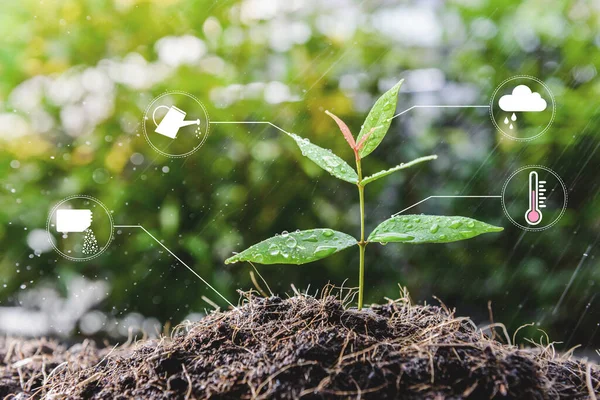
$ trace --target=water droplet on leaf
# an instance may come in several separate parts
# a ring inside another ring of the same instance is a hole
[[[317,236],[314,234],[310,234],[312,235],[304,239],[304,241],[309,242],[317,242],[318,240]]]
[[[273,244],[272,243],[269,247],[269,254],[273,256],[277,256],[280,252],[280,251],[277,245]]]
[[[450,225],[449,224],[450,228],[455,229],[459,228],[462,224],[462,222],[457,220],[455,221],[453,221]]]
[[[389,232],[391,233],[386,233],[381,235],[377,235],[377,238],[386,240],[386,242],[401,241],[401,242],[414,240],[414,236],[408,235],[408,234],[393,232]]]
[[[330,255],[336,252],[337,248],[330,246],[318,246],[315,250],[313,254],[317,257],[325,257]]]
[[[285,243],[287,247],[292,248],[292,249],[296,247],[297,243],[296,239],[294,237],[290,236],[289,236],[286,241]]]

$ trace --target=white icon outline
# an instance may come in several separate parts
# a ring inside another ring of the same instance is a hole
[[[107,207],[100,201],[92,196],[84,195],[73,195],[63,199],[54,206],[48,215],[46,227],[46,231],[48,236],[48,239],[55,251],[65,258],[71,261],[82,262],[91,260],[99,256],[106,251],[114,237],[114,225],[111,213]],[[87,257],[74,257],[64,253],[57,247],[53,239],[50,229],[53,215],[54,215],[61,205],[73,199],[83,199],[92,201],[99,205],[104,210],[108,217],[110,224],[110,235],[104,246],[96,253]]]
[[[545,230],[556,224],[563,216],[566,210],[568,202],[568,192],[563,180],[558,174],[549,168],[539,165],[528,165],[520,168],[515,171],[508,177],[504,183],[501,194],[501,202],[504,213],[511,223],[523,230],[533,232],[537,232]],[[550,224],[539,227],[525,226],[516,221],[509,213],[506,206],[505,195],[507,186],[513,177],[519,173],[528,169],[541,169],[550,173],[557,179],[560,184],[563,191],[564,199],[563,205],[560,213]]]
[[[210,118],[205,106],[203,104],[197,97],[188,92],[177,90],[172,90],[170,91],[166,91],[154,98],[148,105],[143,115],[142,122],[142,128],[143,134],[148,144],[157,152],[164,156],[172,158],[184,158],[190,156],[201,148],[209,135],[210,129]],[[202,137],[200,142],[192,149],[182,154],[174,154],[168,153],[160,149],[153,143],[149,134],[146,128],[147,121],[156,122],[148,115],[151,109],[153,114],[154,112],[160,106],[154,106],[155,103],[162,98],[170,95],[181,95],[189,97],[197,103],[204,114],[203,119],[201,115],[194,121],[204,121],[206,122],[201,124],[205,128],[201,133]]]
[[[547,85],[538,78],[528,75],[516,75],[505,80],[496,87],[490,99],[489,108],[489,114],[492,121],[497,130],[501,132],[506,137],[512,140],[524,142],[531,141],[536,139],[548,131],[554,120],[556,112],[556,103],[553,94]],[[521,138],[512,135],[500,126],[502,125],[496,121],[496,118],[494,114],[494,107],[496,98],[500,89],[508,83],[518,79],[528,79],[541,85],[547,92],[550,97],[550,99],[552,114],[549,121],[541,131],[530,137]]]

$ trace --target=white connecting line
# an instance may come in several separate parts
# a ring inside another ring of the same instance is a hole
[[[415,105],[391,117],[390,120],[402,115],[416,108],[489,108],[489,105]],[[498,195],[486,196],[462,196],[442,195],[440,196],[430,196],[417,203],[412,205],[393,215],[394,216],[398,215],[432,198],[499,198],[503,197]],[[268,121],[210,121],[210,124],[264,124],[269,125],[289,135],[291,133]]]
[[[393,116],[388,120],[391,120],[407,112],[417,108],[489,108],[489,105],[415,105]],[[286,134],[290,135],[291,133],[278,126],[269,121],[209,121],[209,124],[264,124],[269,125],[277,129]]]
[[[211,121],[208,123],[213,124],[266,124],[271,126],[279,130],[284,133],[285,133],[289,135],[291,133],[278,126],[268,121]]]
[[[392,216],[396,216],[426,201],[433,198],[500,198],[503,196],[499,195],[444,195],[434,195],[426,198],[400,211],[392,215]]]
[[[152,238],[170,254],[188,269],[198,278],[211,289],[220,297],[235,309],[236,307],[220,293],[204,279],[200,275],[184,262],[175,254],[170,250],[162,243],[147,230],[143,226],[139,225],[114,225],[114,228],[140,228]]]
[[[402,115],[407,112],[412,110],[416,108],[489,108],[489,105],[415,105],[397,114],[390,118],[390,120]]]

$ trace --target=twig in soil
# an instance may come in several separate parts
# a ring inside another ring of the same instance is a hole
[[[182,367],[184,375],[186,378],[188,382],[188,389],[186,393],[185,398],[186,400],[190,398],[192,393],[192,382],[190,377],[185,366],[185,364],[182,364]]]
[[[292,364],[287,365],[283,367],[276,372],[272,374],[257,387],[256,391],[259,395],[258,399],[262,397],[260,393],[265,386],[266,385],[271,383],[274,378],[291,368],[299,367],[303,367],[309,365],[314,365],[319,364],[315,361],[308,361]]]
[[[586,368],[586,384],[590,397],[590,399],[597,400],[597,397],[592,383],[591,368],[591,364],[588,364]]]
[[[52,377],[55,372],[61,368],[66,365],[68,365],[68,361],[65,361],[63,362],[57,366],[46,376],[45,371],[44,372],[44,386],[48,381],[51,377]]]
[[[267,288],[267,289],[271,295],[272,296],[274,296],[274,294],[269,286],[267,282],[264,278],[260,273],[253,263],[249,261],[250,264],[261,279]],[[265,297],[269,297],[267,296],[265,295]],[[254,284],[257,286],[259,285]]]
[[[490,323],[489,327],[490,325],[491,327],[494,323],[493,312],[492,308],[492,304],[491,300],[488,300],[487,306],[489,315]],[[491,339],[494,340],[495,338],[495,330],[492,330],[491,333]]]
[[[266,298],[269,297],[267,294],[258,283],[256,279],[255,275],[253,271],[251,271],[249,272],[251,280],[255,287],[261,294],[262,296]]]
[[[516,344],[516,336],[518,332],[522,329],[530,326],[534,326],[536,324],[534,323],[530,323],[522,325],[518,328],[517,328],[513,334],[512,339],[512,343],[515,344]]]
[[[481,328],[482,331],[491,330],[489,331],[494,332],[496,327],[500,327],[503,332],[508,345],[510,346],[512,342],[507,329],[505,325],[501,323],[493,323]],[[492,336],[491,340],[495,340],[495,335],[492,335]]]
[[[207,297],[203,295],[201,297],[202,301],[203,300],[210,305],[217,311],[219,311],[221,308],[214,302]]]

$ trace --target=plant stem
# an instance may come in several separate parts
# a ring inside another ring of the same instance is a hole
[[[364,285],[364,259],[366,244],[365,239],[365,222],[364,199],[364,187],[362,184],[362,174],[360,157],[356,153],[356,159],[357,171],[359,179],[357,184],[359,192],[360,212],[360,219],[361,231],[359,245],[360,254],[359,263],[359,283],[358,306],[358,310],[361,310],[363,305]]]

